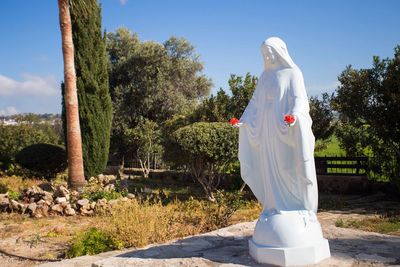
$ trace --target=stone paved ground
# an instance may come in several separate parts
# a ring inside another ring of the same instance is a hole
[[[163,244],[149,246],[138,250],[134,249],[104,253],[94,256],[86,256],[54,263],[47,263],[40,266],[53,266],[57,267],[72,266],[112,267],[117,266],[199,266],[260,266],[249,257],[248,250],[248,240],[251,236],[256,222],[247,222],[238,224],[212,232]],[[335,227],[334,222],[339,215],[327,212],[321,212],[318,216],[322,225],[325,237],[329,239],[332,257],[315,266],[400,266],[400,237],[374,233],[351,229],[339,228]],[[354,218],[355,214],[342,215]]]

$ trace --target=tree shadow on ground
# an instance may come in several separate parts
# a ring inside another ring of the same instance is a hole
[[[371,194],[345,195],[339,194],[321,193],[319,197],[319,211],[328,211],[334,213],[346,213],[369,214],[400,214],[400,202],[397,197],[389,196],[382,192],[377,192],[379,193]]]

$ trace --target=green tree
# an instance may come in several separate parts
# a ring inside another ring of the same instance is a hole
[[[257,77],[253,76],[248,72],[245,77],[234,75],[232,74],[228,81],[230,93],[230,95],[225,92],[222,88],[218,91],[216,96],[212,95],[207,99],[205,99],[192,116],[192,121],[224,122],[225,122],[234,117],[240,118],[251,98],[256,87],[257,81]]]
[[[310,97],[310,115],[313,121],[312,128],[313,133],[317,141],[318,140],[325,140],[329,138],[333,133],[334,129],[333,118],[334,120],[334,115],[330,104],[332,96],[323,92],[321,101],[318,97]]]
[[[105,168],[108,160],[110,143],[110,138],[112,115],[112,102],[109,94],[108,67],[108,60],[106,52],[106,39],[102,37],[101,20],[101,9],[96,0],[90,0],[85,3],[87,15],[82,15],[82,9],[72,8],[71,13],[73,40],[75,51],[75,66],[77,78],[77,85],[79,108],[79,116],[82,140],[82,152],[83,156],[85,177],[90,177],[101,173]]]
[[[131,147],[130,151],[134,151],[135,157],[139,160],[143,174],[144,178],[148,178],[151,169],[152,161],[155,161],[154,156],[158,154],[161,158],[163,149],[161,142],[161,131],[156,123],[147,119],[142,119],[136,127],[132,129],[128,129],[126,133],[130,143],[132,147]]]
[[[380,163],[375,165],[381,166],[380,172],[388,176],[400,189],[400,123],[398,119],[400,116],[400,46],[397,46],[394,51],[394,57],[381,60],[378,56],[373,58],[373,68],[356,70],[349,66],[344,70],[338,78],[341,84],[338,88],[333,102],[334,109],[338,111],[340,120],[343,125],[348,125],[357,131],[362,130],[359,140],[353,140],[366,149],[366,143],[369,145],[367,151],[373,155]],[[337,131],[342,131],[339,127]]]
[[[138,36],[127,29],[121,28],[112,33],[107,34],[107,46],[110,62],[110,88],[114,109],[112,143],[115,150],[123,150],[126,145],[125,131],[130,128],[135,128],[141,118],[145,118],[155,122],[160,125],[166,120],[177,114],[186,114],[192,111],[199,101],[208,94],[211,86],[211,81],[202,74],[203,64],[199,61],[199,57],[195,52],[194,48],[187,40],[172,37],[163,44],[150,41],[143,42],[139,40]]]
[[[201,185],[208,199],[214,201],[215,199],[214,194],[219,183],[221,176],[224,175],[229,164],[237,160],[238,146],[238,129],[233,127],[229,123],[223,122],[216,122],[212,123],[204,122],[199,122],[177,129],[172,136],[171,141],[174,145],[174,149],[164,151],[169,154],[167,158],[171,160],[176,164],[187,167],[191,174]]]

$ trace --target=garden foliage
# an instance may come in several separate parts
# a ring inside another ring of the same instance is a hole
[[[38,143],[57,143],[58,138],[53,131],[54,135],[50,135],[45,131],[30,124],[22,123],[18,125],[4,125],[0,124],[0,168],[6,170],[9,168],[14,161],[16,154],[24,148],[30,145]],[[51,128],[46,128],[50,131],[51,131]]]
[[[337,127],[337,135],[344,148],[349,154],[364,155],[372,156],[373,169],[375,173],[379,173],[389,178],[397,187],[400,191],[400,123],[398,119],[400,115],[400,46],[395,47],[394,57],[381,60],[378,56],[373,58],[373,67],[366,69],[355,69],[349,66],[343,71],[339,77],[340,85],[337,90],[333,102],[333,107],[339,114],[341,127]]]
[[[175,162],[187,167],[193,177],[200,183],[209,199],[213,201],[215,200],[214,194],[221,178],[225,173],[226,169],[230,163],[237,161],[238,147],[238,129],[231,126],[229,123],[219,122],[210,123],[206,122],[199,122],[178,129],[173,134],[171,141],[174,145],[175,149],[169,149],[167,158]]]
[[[34,172],[39,176],[42,176],[48,179],[54,178],[57,173],[64,171],[67,167],[67,157],[64,148],[55,145],[40,143],[28,146],[23,149],[17,154],[15,159],[18,164],[25,168]]]

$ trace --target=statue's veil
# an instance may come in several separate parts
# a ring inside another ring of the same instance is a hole
[[[294,63],[289,54],[286,45],[280,38],[276,37],[270,37],[263,42],[261,46],[261,51],[264,57],[267,49],[264,49],[268,46],[272,47],[281,60],[286,66],[286,67],[293,68],[297,68],[296,64]]]

